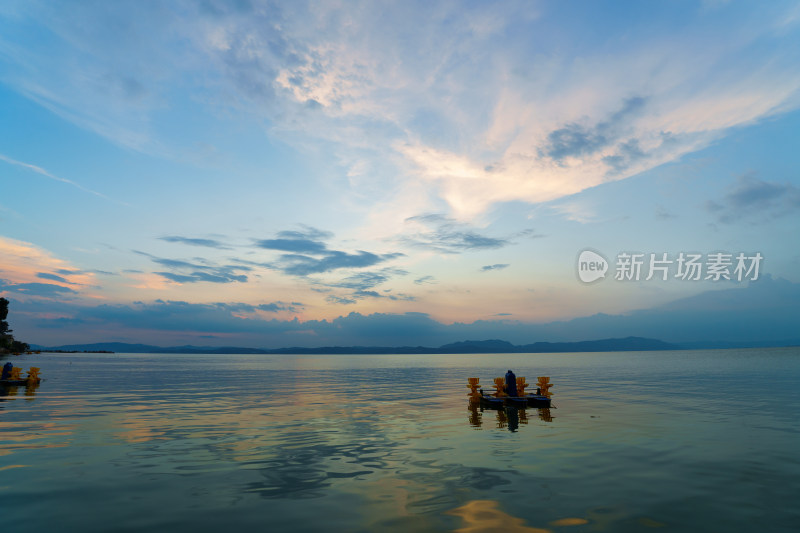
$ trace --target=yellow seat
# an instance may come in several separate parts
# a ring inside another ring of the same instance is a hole
[[[33,383],[37,383],[40,381],[39,374],[40,367],[30,367],[28,372],[27,381]]]

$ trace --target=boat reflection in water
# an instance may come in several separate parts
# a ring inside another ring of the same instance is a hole
[[[36,395],[36,391],[39,387],[40,383],[27,383],[23,385],[16,385],[0,384],[0,401],[6,401],[6,399],[18,396],[19,392],[19,389],[24,389],[23,395],[29,399],[31,399]]]
[[[487,411],[494,414],[496,423],[495,427],[498,429],[507,429],[513,432],[517,431],[520,424],[527,425],[529,422],[529,417],[535,413],[538,415],[538,419],[547,422],[552,422],[554,418],[551,413],[551,408],[528,408],[512,406],[505,406],[501,408],[486,408],[475,402],[471,402],[468,406],[469,415],[468,417],[470,426],[478,429],[482,429],[485,422],[484,415]]]

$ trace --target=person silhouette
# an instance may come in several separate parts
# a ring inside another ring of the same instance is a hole
[[[506,388],[506,392],[509,397],[516,397],[518,396],[516,380],[516,377],[512,370],[509,369],[505,376]]]

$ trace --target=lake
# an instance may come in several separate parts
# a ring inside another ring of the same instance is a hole
[[[800,348],[769,349],[551,354],[413,355],[235,355],[51,354],[8,356],[17,367],[39,366],[44,380],[36,389],[0,387],[0,502],[4,531],[226,531],[231,529],[306,532],[506,531],[511,532],[658,531],[795,532],[800,523]],[[467,377],[479,377],[485,390],[509,368],[533,383],[539,375],[552,378],[553,408],[504,412],[469,407]]]

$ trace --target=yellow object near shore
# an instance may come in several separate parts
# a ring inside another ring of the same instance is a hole
[[[471,389],[468,395],[470,399],[470,402],[475,402],[479,401],[480,397],[480,393],[478,392],[479,384],[479,378],[473,377],[468,378],[468,382],[467,387]]]
[[[550,378],[545,376],[538,377],[537,386],[540,390],[541,395],[549,398],[553,394],[548,391],[552,385],[550,382]]]
[[[508,396],[505,392],[505,379],[502,377],[494,378],[494,386],[496,390],[494,394],[497,398]]]
[[[526,381],[526,377],[517,377],[516,380],[518,395],[518,396],[523,397],[525,396],[525,390],[528,385],[529,385]]]
[[[27,381],[30,383],[39,383],[40,379],[41,379],[38,374],[39,374],[40,368],[38,367],[30,367],[28,371]]]
[[[25,378],[21,375],[23,368],[19,367],[11,367],[8,377],[0,381],[0,384],[11,385],[38,385],[41,381],[41,377],[39,376],[40,368],[38,367],[30,367]]]

